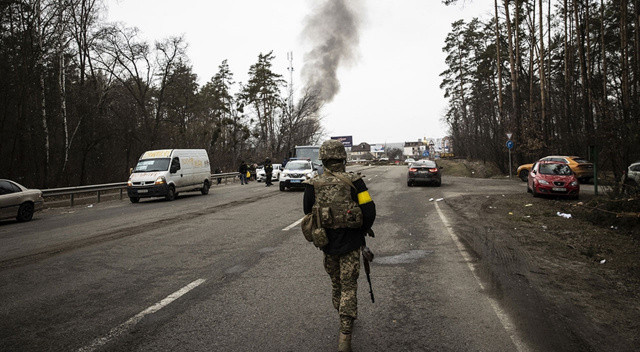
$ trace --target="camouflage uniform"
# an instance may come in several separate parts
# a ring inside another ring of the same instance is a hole
[[[325,173],[308,181],[304,197],[304,211],[306,215],[314,211],[318,211],[329,242],[322,248],[324,255],[324,266],[331,279],[332,287],[332,302],[334,307],[340,315],[340,336],[339,349],[346,351],[350,350],[350,338],[352,330],[353,322],[357,317],[357,280],[359,276],[361,246],[365,245],[364,236],[373,223],[375,216],[375,206],[361,177],[352,173],[345,172],[346,153],[342,143],[333,139],[322,144],[319,155],[325,167]]]
[[[341,318],[341,322],[340,331],[346,334],[351,333],[351,322],[357,318],[357,280],[359,276],[360,266],[360,248],[341,255],[335,255],[325,254],[324,262],[324,266],[331,279],[332,285],[332,302],[334,307],[338,312]]]

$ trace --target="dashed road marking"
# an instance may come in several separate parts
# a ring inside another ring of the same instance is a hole
[[[106,335],[95,340],[89,345],[79,349],[78,352],[87,352],[95,350],[128,331],[147,315],[152,314],[158,311],[201,284],[206,281],[203,279],[198,279],[179,290],[171,294],[162,300],[150,307],[144,310],[120,325],[114,328]]]
[[[300,218],[300,219],[288,226],[282,229],[282,231],[287,231],[296,226],[300,224],[303,219],[304,218]]]
[[[515,325],[505,311],[500,307],[498,301],[492,298],[493,297],[486,296],[489,302],[500,322],[514,344],[518,352],[527,352],[531,350],[518,335]],[[470,263],[472,263],[471,259],[459,238],[454,232],[448,220],[440,208],[438,204],[434,202],[435,206],[440,218],[452,239],[456,245],[460,253],[481,289],[484,290],[485,288],[477,274],[475,267]]]

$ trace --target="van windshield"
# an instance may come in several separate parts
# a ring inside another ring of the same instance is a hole
[[[167,171],[169,166],[170,160],[169,158],[157,158],[155,159],[148,159],[140,160],[136,166],[133,171],[134,173],[139,172],[148,172],[163,171]]]

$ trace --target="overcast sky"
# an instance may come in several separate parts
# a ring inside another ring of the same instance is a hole
[[[353,143],[367,142],[375,143],[413,141],[425,137],[442,137],[447,135],[447,126],[441,121],[447,104],[441,91],[439,74],[446,68],[442,48],[452,22],[462,18],[468,20],[474,17],[489,18],[492,12],[493,1],[485,0],[463,1],[454,6],[443,6],[440,0],[360,0],[357,53],[356,59],[340,67],[338,71],[340,90],[323,111],[323,123],[327,136],[353,135]],[[249,67],[256,62],[259,53],[274,52],[273,70],[289,81],[287,52],[293,52],[293,83],[296,88],[302,87],[300,74],[305,53],[312,49],[312,43],[301,35],[307,19],[320,1],[300,0],[184,0],[180,1],[158,0],[107,0],[107,22],[118,21],[140,29],[143,37],[151,41],[173,36],[183,35],[188,43],[188,56],[201,85],[210,80],[223,60],[227,59],[236,82],[246,82]]]

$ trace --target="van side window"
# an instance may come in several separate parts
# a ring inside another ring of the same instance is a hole
[[[174,157],[172,160],[171,170],[179,170],[181,168],[180,165],[179,157]]]

